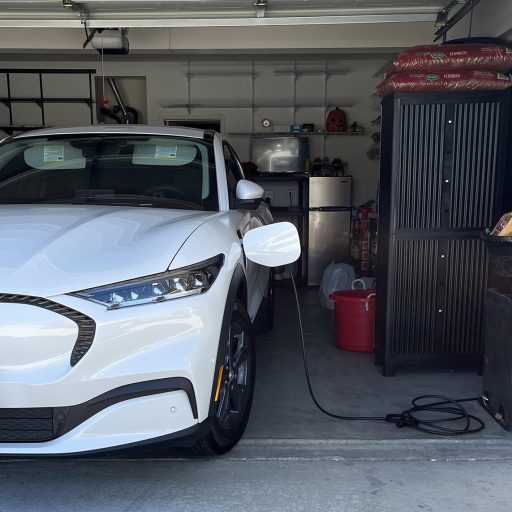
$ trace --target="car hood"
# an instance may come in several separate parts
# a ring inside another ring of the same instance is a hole
[[[118,206],[82,205],[0,205],[0,293],[22,294],[46,297],[67,293],[162,272],[166,270],[179,249],[194,230],[215,214],[211,212],[203,212]]]

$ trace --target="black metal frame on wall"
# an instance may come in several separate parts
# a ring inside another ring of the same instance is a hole
[[[393,375],[397,366],[481,365],[483,351],[484,313],[487,272],[487,257],[481,234],[484,229],[494,224],[501,214],[511,208],[511,95],[510,91],[493,92],[405,93],[388,96],[382,102],[382,136],[377,273],[377,318],[376,363],[383,365],[383,375]]]
[[[18,131],[26,131],[30,129],[45,128],[46,127],[45,105],[53,103],[64,104],[84,103],[89,107],[90,113],[90,123],[94,124],[93,106],[94,100],[93,96],[92,77],[97,71],[94,69],[55,69],[51,68],[37,69],[2,68],[0,71],[0,76],[5,75],[6,96],[0,98],[0,102],[6,106],[8,111],[9,124],[0,126],[0,129],[12,134]],[[86,81],[89,94],[87,97],[77,97],[72,94],[65,97],[55,97],[48,93],[44,89],[44,79],[45,75],[78,75],[83,76]],[[40,109],[40,113],[41,123],[29,126],[17,124],[13,110],[13,104],[19,103],[33,103],[38,105]],[[13,76],[18,74],[37,76],[37,83],[39,94],[33,97],[24,97],[16,96],[15,91],[12,90],[11,80]]]

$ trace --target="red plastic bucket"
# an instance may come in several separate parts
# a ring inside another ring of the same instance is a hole
[[[329,297],[335,304],[336,330],[336,346],[343,350],[359,352],[373,352],[375,339],[375,290],[349,290],[333,292]]]

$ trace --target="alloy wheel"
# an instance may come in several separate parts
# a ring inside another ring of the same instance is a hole
[[[224,429],[232,429],[236,428],[242,420],[249,401],[250,393],[249,385],[250,381],[251,361],[248,345],[248,335],[243,325],[235,319],[232,319],[229,330],[224,361],[221,386],[220,386],[218,406],[216,414],[220,426]]]

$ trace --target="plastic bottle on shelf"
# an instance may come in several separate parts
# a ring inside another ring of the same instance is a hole
[[[360,262],[362,255],[362,251],[360,237],[360,222],[357,218],[353,222],[352,238],[351,243],[351,257],[355,265],[354,265],[358,270],[360,266]]]

